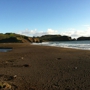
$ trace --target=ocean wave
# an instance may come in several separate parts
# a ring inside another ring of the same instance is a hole
[[[90,50],[90,41],[60,41],[58,42],[46,42],[38,43],[34,43],[32,44],[38,45],[51,46],[59,47],[68,48],[81,49],[86,50]]]

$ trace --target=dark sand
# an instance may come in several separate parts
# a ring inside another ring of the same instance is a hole
[[[38,46],[27,44],[0,44],[0,47],[12,47],[13,49],[12,51],[6,52],[0,52],[0,80],[1,84],[3,82],[10,84],[7,87],[5,86],[0,85],[0,90],[90,90],[90,51],[85,50],[81,50],[69,49],[55,47],[43,46]],[[7,89],[8,87],[9,87],[9,89]],[[10,88],[9,86],[11,86]]]

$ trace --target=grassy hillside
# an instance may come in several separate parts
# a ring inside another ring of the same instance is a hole
[[[67,36],[55,35],[45,35],[38,38],[42,41],[71,41],[72,40],[71,37]]]
[[[18,42],[23,43],[25,41],[30,42],[28,39],[28,37],[21,35],[13,33],[9,33],[3,34],[1,32],[0,37],[0,43],[12,43],[10,42],[14,43]]]
[[[12,33],[6,33],[4,34],[0,33],[0,43],[28,43],[32,42],[30,43],[34,42],[38,42],[51,41],[71,41],[72,39],[72,38],[68,36],[54,35],[44,35],[40,37],[30,37],[23,35]]]

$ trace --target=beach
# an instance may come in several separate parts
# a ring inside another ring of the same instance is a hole
[[[7,47],[12,48],[12,50],[7,52],[0,52],[0,90],[90,90],[90,51],[88,50],[83,50],[64,48],[49,46],[47,46],[33,45],[29,43],[9,43],[7,44],[0,44],[0,47]],[[2,82],[9,84],[8,85],[4,84],[7,86],[1,86],[3,85]]]

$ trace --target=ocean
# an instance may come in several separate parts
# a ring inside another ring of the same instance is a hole
[[[51,46],[59,47],[68,48],[80,49],[85,50],[90,50],[90,40],[87,40],[83,41],[61,41],[47,42],[37,43],[33,43],[34,45],[38,45]]]

